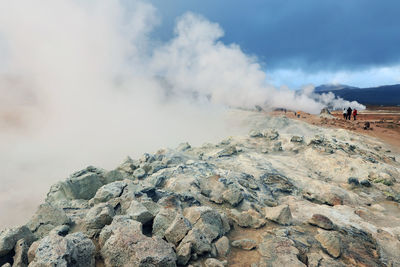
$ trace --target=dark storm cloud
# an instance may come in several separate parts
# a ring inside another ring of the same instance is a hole
[[[157,7],[162,19],[162,24],[158,29],[155,34],[165,39],[171,38],[173,26],[176,17],[187,11],[191,11],[202,14],[212,21],[219,23],[225,31],[224,43],[238,43],[244,51],[257,55],[265,63],[267,68],[294,68],[298,67],[310,70],[360,69],[398,64],[400,60],[400,18],[399,14],[400,6],[400,1],[396,0],[379,1],[365,0],[301,0],[267,0],[238,1],[226,0],[193,0],[189,1],[175,0],[150,0]]]

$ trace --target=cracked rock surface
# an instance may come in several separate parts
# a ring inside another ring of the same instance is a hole
[[[321,128],[282,117],[271,118],[262,113],[250,113],[248,120],[253,130],[247,135],[230,137],[216,144],[207,144],[197,147],[184,143],[173,149],[161,149],[153,154],[145,154],[138,159],[127,158],[112,171],[90,166],[51,186],[45,201],[26,225],[2,230],[0,234],[0,266],[254,266],[400,266],[400,157],[386,145],[375,139],[346,131]]]

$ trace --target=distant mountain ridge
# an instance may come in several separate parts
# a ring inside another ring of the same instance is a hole
[[[315,87],[315,92],[319,94],[330,92],[334,93],[337,96],[349,101],[356,101],[363,104],[368,105],[386,105],[395,106],[400,105],[400,84],[379,86],[379,87],[362,88],[354,87],[346,85],[338,84],[326,84]]]

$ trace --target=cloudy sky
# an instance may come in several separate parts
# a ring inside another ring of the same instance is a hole
[[[188,11],[201,14],[210,20],[219,24],[224,31],[225,35],[221,40],[225,43],[236,43],[247,53],[257,56],[262,64],[270,80],[276,85],[287,85],[293,89],[309,83],[317,84],[324,83],[342,83],[362,87],[400,83],[400,30],[400,17],[397,13],[400,9],[400,1],[394,0],[377,1],[355,0],[348,1],[326,0],[306,0],[302,1],[284,0],[280,1],[270,0],[254,0],[250,2],[241,0],[193,0],[189,1],[173,0],[150,0],[157,8],[160,19],[160,26],[152,33],[163,41],[170,39],[173,34],[174,25],[178,17]]]
[[[232,116],[228,107],[253,108],[258,104],[267,110],[278,107],[318,114],[326,106],[341,109],[348,106],[364,108],[361,104],[336,98],[333,94],[316,95],[308,84],[341,83],[356,86],[368,86],[399,83],[400,63],[398,10],[400,5],[393,1],[342,0],[276,0],[272,1],[194,0],[102,0],[84,1],[78,0],[0,1],[0,215],[0,227],[24,222],[44,198],[50,185],[72,173],[89,165],[112,169],[127,155],[138,157],[145,152],[153,152],[162,147],[176,147],[179,143],[187,141],[196,146],[206,142],[218,142],[227,136],[247,133],[248,129],[237,116]],[[303,91],[293,91],[301,87]]]

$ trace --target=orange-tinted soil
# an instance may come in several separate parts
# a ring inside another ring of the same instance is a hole
[[[300,117],[295,116],[294,112],[290,111],[285,112],[277,111],[271,113],[278,116],[284,114],[288,117],[303,121],[315,125],[331,128],[341,128],[353,131],[380,139],[385,142],[393,146],[398,151],[400,151],[400,107],[378,107],[374,106],[372,107],[368,107],[366,110],[358,112],[357,120],[354,121],[353,116],[350,121],[343,118],[342,111],[333,111],[332,115],[336,118],[332,119],[323,118],[318,115],[312,115],[304,112],[300,112]],[[364,126],[366,122],[369,122],[371,129],[365,131]]]

